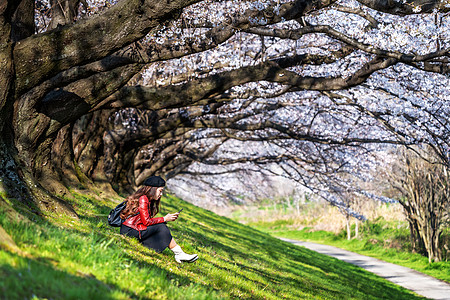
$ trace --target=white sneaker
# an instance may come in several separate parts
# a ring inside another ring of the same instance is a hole
[[[193,262],[197,260],[198,259],[198,255],[196,254],[187,254],[181,249],[179,245],[178,245],[171,249],[175,255],[175,259],[178,263],[185,262]]]
[[[196,261],[198,259],[198,255],[196,254],[187,254],[183,252],[175,255],[175,259],[178,263],[187,262],[191,263]]]

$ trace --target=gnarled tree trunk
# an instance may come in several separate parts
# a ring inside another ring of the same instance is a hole
[[[49,211],[77,216],[71,206],[56,196],[67,192],[66,185],[80,183],[84,178],[74,162],[75,155],[72,150],[71,129],[76,120],[95,108],[100,108],[99,103],[125,85],[142,67],[141,61],[131,59],[117,52],[146,35],[147,32],[171,16],[173,12],[186,5],[189,1],[176,0],[169,4],[160,2],[125,0],[88,21],[81,21],[74,23],[80,0],[51,1],[53,18],[50,28],[57,27],[39,35],[35,34],[35,22],[34,0],[8,0],[0,3],[0,176],[0,191],[25,203],[37,212]]]

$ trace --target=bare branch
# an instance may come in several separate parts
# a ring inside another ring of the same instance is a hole
[[[396,1],[372,0],[357,0],[362,4],[372,9],[391,14],[402,15],[408,15],[422,13],[431,13],[435,8],[440,12],[446,12],[450,11],[449,5],[449,0],[418,0]]]
[[[352,8],[340,5],[335,5],[332,7],[338,11],[354,14],[360,16],[365,19],[369,22],[371,27],[375,28],[378,27],[379,22],[373,17],[370,14],[359,8]]]
[[[315,26],[310,26],[294,30],[274,29],[262,27],[246,29],[246,32],[267,36],[277,37],[285,39],[291,39],[296,40],[305,34],[318,33],[323,33],[338,40],[358,49],[368,53],[380,56],[393,58],[399,61],[399,62],[410,63],[426,61],[443,56],[450,56],[450,49],[443,49],[423,55],[406,54],[398,51],[390,51],[379,49],[367,44],[362,43],[326,25],[319,25]]]

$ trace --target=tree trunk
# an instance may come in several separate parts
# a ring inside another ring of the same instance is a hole
[[[442,258],[442,252],[440,248],[440,243],[441,229],[434,228],[430,225],[434,222],[428,218],[424,218],[419,215],[421,214],[416,212],[410,205],[403,203],[402,204],[409,223],[411,240],[413,250],[418,253],[425,254],[428,256],[430,262],[433,261],[440,261]],[[425,212],[420,213],[422,214]]]
[[[11,37],[14,42],[16,42],[32,35],[35,33],[35,22],[34,18],[35,0],[21,0],[19,5],[18,5],[17,9],[13,15],[12,20]]]
[[[50,26],[59,28],[34,36],[34,0],[0,1],[0,135],[0,191],[25,203],[36,213],[48,211],[77,216],[71,206],[54,195],[67,193],[66,185],[90,184],[88,178],[107,164],[102,158],[102,129],[87,139],[79,162],[72,150],[72,124],[81,116],[102,107],[101,101],[125,85],[142,67],[142,60],[127,60],[109,65],[106,60],[110,54],[114,56],[119,50],[143,37],[146,33],[166,20],[179,13],[178,9],[188,5],[187,1],[174,1],[170,4],[157,2],[132,0],[119,3],[91,20],[72,23],[78,11],[79,0],[50,1],[52,8],[52,21]],[[123,153],[116,176],[125,180],[132,176],[130,162],[135,155],[133,151],[128,150]],[[95,32],[99,34],[85,34]]]
[[[416,233],[414,229],[414,224],[410,221],[408,219],[409,224],[410,234],[410,240],[413,252],[419,252],[418,249],[419,246],[418,243],[420,239],[420,238]]]
[[[54,143],[62,126],[44,114],[38,112],[26,95],[25,95],[14,102],[14,145],[17,150],[16,160],[17,166],[21,171],[23,180],[27,183],[34,196],[38,199],[37,203],[44,208],[50,210],[55,210],[75,216],[74,210],[66,203],[52,195],[65,194],[66,188],[62,183],[60,174],[55,170],[52,155]]]
[[[2,138],[0,141],[0,193],[7,196],[16,198],[20,201],[29,205],[32,203],[30,193],[22,179],[20,172],[16,162],[17,152],[14,146],[13,139],[13,134],[11,129],[13,104],[14,104],[13,92],[14,68],[13,69],[12,25],[13,15],[20,2],[6,1],[0,2],[0,121],[0,134]],[[35,206],[32,211],[38,212]]]
[[[432,220],[426,220],[420,223],[419,230],[421,236],[423,240],[425,248],[427,249],[428,257],[430,263],[434,261],[442,261],[442,252],[440,246],[440,242],[441,230],[433,227]]]
[[[127,151],[120,152],[117,162],[114,176],[111,181],[112,181],[114,190],[118,191],[120,193],[129,193],[133,191],[135,187],[134,170],[134,160],[136,156],[137,152],[136,150],[131,150]]]
[[[351,230],[350,219],[350,215],[346,214],[346,220],[347,236],[347,240],[351,240]]]
[[[110,113],[106,111],[102,110],[84,116],[75,122],[72,133],[73,141],[74,160],[79,170],[79,176],[85,177],[84,182],[89,178],[96,182],[101,182],[106,180],[103,168],[104,150],[103,133],[109,130],[108,120]]]
[[[99,192],[97,188],[93,185],[91,180],[83,171],[75,159],[73,143],[73,128],[69,123],[59,131],[56,139],[53,144],[52,155],[52,160],[54,168],[59,175],[61,181],[66,187],[96,190]]]
[[[63,1],[59,0],[49,0],[52,17],[51,21],[48,27],[50,29],[56,28],[57,26],[61,26],[72,23],[75,19],[78,14],[78,9],[80,0],[67,0]]]
[[[407,217],[409,223],[410,229],[411,238],[412,242],[413,250],[414,251],[421,254],[426,255],[427,253],[423,240],[420,234],[419,225],[418,227],[417,221],[409,217]]]
[[[450,179],[447,167],[433,162],[433,150],[424,153],[422,157],[410,156],[406,155],[405,159],[406,165],[406,171],[404,175],[405,180],[401,181],[401,186],[406,197],[400,201],[410,226],[413,249],[420,252],[424,249],[429,259],[429,262],[442,260],[442,253],[440,236],[447,217],[447,212],[450,195]],[[422,159],[427,156],[428,160]]]
[[[4,138],[8,138],[5,134],[6,132],[5,125],[11,124],[10,111],[12,108],[13,101],[10,101],[10,96],[12,93],[12,83],[14,74],[13,63],[11,33],[11,26],[8,20],[8,7],[3,0],[0,6],[0,121],[0,132]]]

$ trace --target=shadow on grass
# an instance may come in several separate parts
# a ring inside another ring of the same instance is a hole
[[[19,267],[3,264],[0,267],[0,276],[2,280],[0,284],[0,292],[2,299],[30,299],[36,296],[52,299],[112,299],[118,296],[116,291],[119,290],[122,297],[131,298],[136,298],[132,291],[128,291],[113,284],[107,284],[97,279],[91,274],[80,274],[76,276],[55,268],[53,265],[55,262],[45,258],[33,259],[25,257],[20,257],[13,253],[3,252],[1,256],[11,256],[8,258],[15,261],[14,265],[19,265]]]
[[[34,223],[12,223],[0,217],[0,223],[15,237],[20,248],[37,248],[44,253],[32,251],[26,257],[10,252],[0,250],[0,295],[0,299],[29,299],[34,297],[54,299],[127,299],[131,298],[148,299],[160,298],[171,299],[219,299],[209,284],[198,284],[188,277],[169,272],[156,264],[166,257],[146,248],[129,238],[121,236],[109,228],[105,230],[92,225],[92,232],[87,232],[73,228],[61,228],[44,219],[37,218]],[[80,217],[81,221],[98,221],[96,217]],[[138,277],[140,281],[131,284],[130,278]],[[42,246],[41,240],[53,242]],[[95,272],[104,265],[105,272]],[[191,294],[198,293],[190,297],[185,297],[184,293]],[[154,262],[149,262],[141,257],[145,257]],[[81,270],[91,270],[86,273]]]
[[[55,267],[55,263],[45,258],[42,262],[35,259],[21,258],[23,265],[17,267],[5,266],[0,268],[9,277],[16,279],[3,286],[24,286],[19,275],[32,270],[30,287],[41,285],[40,289],[22,289],[28,291],[25,297],[30,297],[39,290],[39,297],[60,298],[72,298],[70,290],[58,289],[62,295],[54,296],[52,282],[74,282],[89,294],[79,298],[104,299],[109,297],[116,298],[136,298],[151,299],[150,293],[135,291],[143,285],[149,284],[148,290],[162,288],[159,295],[171,299],[187,299],[187,292],[194,292],[192,299],[209,298],[219,298],[276,299],[280,298],[295,299],[323,298],[328,299],[422,299],[376,276],[361,269],[343,262],[279,240],[249,227],[212,213],[170,196],[163,203],[164,212],[173,212],[185,207],[179,221],[168,223],[173,235],[183,247],[198,253],[201,258],[194,264],[176,265],[169,250],[159,254],[147,249],[131,238],[120,236],[117,229],[108,226],[105,216],[94,216],[109,213],[110,207],[90,201],[77,206],[87,211],[80,212],[80,227],[60,229],[47,220],[41,220],[39,225],[45,229],[40,237],[34,237],[33,232],[23,234],[24,243],[30,244],[38,242],[42,239],[55,240],[55,245],[45,246],[51,250],[69,254],[71,262],[81,264],[89,269],[102,264],[111,272],[131,272],[130,276],[138,277],[142,282],[122,286],[122,282],[126,276],[103,275],[108,279],[97,280],[93,275],[72,275]],[[41,265],[49,274],[50,280],[38,279],[38,270]],[[10,224],[9,229],[17,234],[20,230]],[[104,254],[95,256],[96,252]],[[150,281],[155,278],[160,281]]]
[[[200,220],[199,224],[190,223],[182,228],[177,228],[176,232],[183,232],[196,247],[211,247],[225,254],[222,259],[225,263],[227,257],[230,270],[236,265],[241,269],[261,277],[259,281],[252,278],[245,277],[242,272],[234,275],[242,277],[242,280],[252,280],[264,287],[269,282],[275,283],[288,281],[298,287],[298,291],[293,290],[285,291],[293,298],[302,296],[302,289],[310,290],[313,295],[326,297],[347,298],[349,294],[356,298],[364,298],[375,299],[379,298],[400,299],[421,299],[383,279],[362,269],[330,257],[325,256],[304,248],[300,248],[279,240],[249,227],[210,213],[199,213],[196,217]],[[217,268],[227,269],[217,264],[212,264]],[[208,227],[201,224],[213,224],[213,228]],[[245,265],[239,261],[246,261]]]

